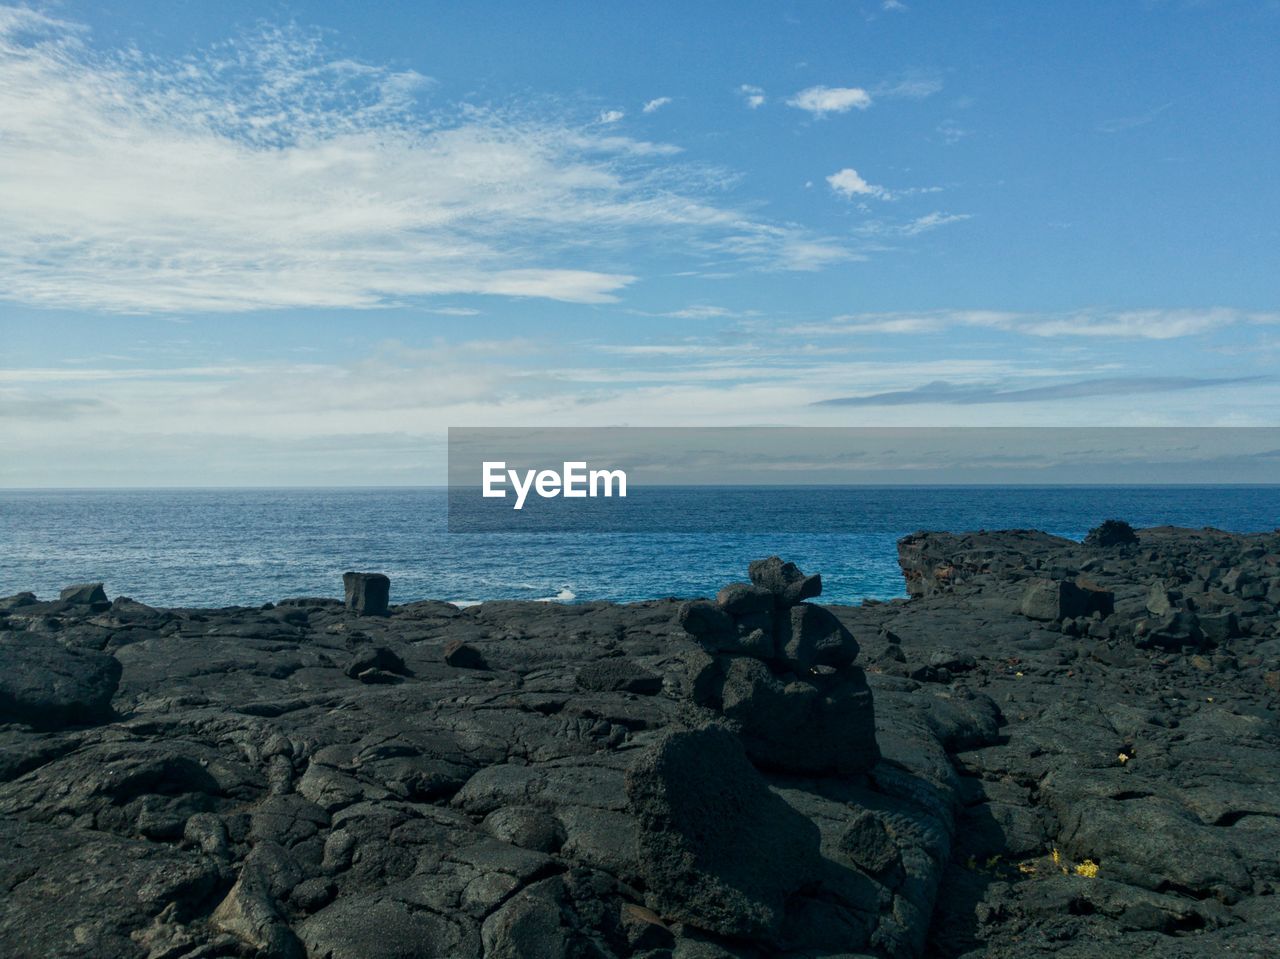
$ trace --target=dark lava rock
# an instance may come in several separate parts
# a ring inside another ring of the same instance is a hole
[[[873,875],[882,876],[900,867],[900,853],[881,817],[870,810],[860,810],[844,831],[839,841],[841,851],[861,867]]]
[[[815,682],[794,679],[787,681],[774,675],[765,663],[746,657],[734,657],[728,662],[723,682],[719,688],[720,711],[738,733],[751,759],[762,767],[798,773],[851,774],[870,768],[880,756],[876,743],[873,701],[862,670],[852,666]]]
[[[59,599],[61,603],[74,606],[86,606],[95,607],[100,610],[108,608],[110,604],[105,592],[103,583],[99,582],[69,586],[60,591]]]
[[[0,598],[0,612],[9,612],[20,609],[23,607],[32,605],[38,602],[36,594],[30,591],[25,591],[4,598]]]
[[[1060,621],[1065,619],[1088,616],[1095,612],[1106,617],[1112,610],[1113,598],[1110,592],[1067,580],[1035,579],[1027,587],[1021,600],[1021,612],[1028,618],[1044,621]]]
[[[557,818],[545,810],[528,806],[510,806],[498,809],[488,815],[482,823],[482,828],[495,838],[522,848],[550,854],[558,853],[567,838],[565,828]]]
[[[481,651],[472,645],[456,640],[451,640],[444,646],[444,660],[447,665],[457,668],[477,670],[485,670],[489,668],[487,662]]]
[[[346,675],[353,678],[358,678],[368,670],[377,670],[397,676],[407,676],[411,674],[402,658],[388,647],[378,646],[358,651],[347,664],[344,669]]]
[[[696,600],[682,604],[678,613],[678,621],[681,626],[707,648],[713,651],[731,649],[737,645],[738,634],[733,619],[726,611],[715,604],[705,600]]]
[[[819,596],[822,590],[821,575],[806,576],[792,563],[782,561],[778,556],[772,556],[765,559],[754,561],[749,564],[749,578],[754,585],[768,591],[774,595],[780,606],[791,606],[804,600]]]
[[[653,695],[661,691],[663,684],[662,677],[652,672],[630,659],[616,657],[597,661],[586,666],[576,674],[576,683],[582,689],[600,692],[627,692],[642,695]]]
[[[864,956],[953,959],[1273,956],[1280,932],[1273,895],[1280,882],[1280,535],[1161,528],[1137,530],[1138,547],[1102,550],[1031,530],[906,536],[898,551],[911,599],[844,607],[792,601],[794,576],[777,566],[782,595],[753,583],[728,586],[714,602],[574,603],[490,602],[466,609],[427,599],[357,620],[338,600],[290,599],[254,608],[157,609],[129,601],[41,602],[28,593],[0,601],[0,688],[9,695],[0,735],[0,955],[135,959],[294,956],[371,959],[412,955],[675,959]],[[1021,603],[1034,580],[1052,583],[1055,619],[1028,620]],[[490,662],[489,672],[450,668],[440,650],[458,663]]]
[[[727,936],[771,936],[781,929],[789,896],[815,881],[820,873],[819,834],[815,825],[770,791],[766,782],[751,765],[737,737],[723,729],[709,728],[670,734],[643,755],[627,770],[626,789],[630,805],[640,825],[640,864],[646,883],[648,905],[661,915]]]
[[[790,607],[779,627],[779,655],[786,665],[797,672],[806,672],[819,665],[844,666],[853,662],[858,655],[859,647],[851,632],[834,616],[822,607],[806,603]]]
[[[15,637],[10,634],[0,634],[0,721],[24,723],[45,730],[104,721],[111,718],[111,702],[121,676],[121,664],[114,656],[94,651],[66,647],[54,641],[30,636]]]
[[[182,938],[170,918],[179,911],[198,912],[215,904],[222,871],[215,860],[170,845],[118,837],[102,831],[58,827],[0,817],[0,875],[5,876],[5,894],[0,897],[0,954],[11,957],[75,957],[81,959],[146,956],[151,950],[147,945]],[[194,939],[186,938],[187,949],[156,949],[154,955],[179,955],[199,946]]]
[[[1120,546],[1130,546],[1139,544],[1138,537],[1132,526],[1125,521],[1114,519],[1109,519],[1089,530],[1083,541],[1083,546],[1095,548],[1108,548]]]
[[[733,583],[722,588],[717,594],[716,603],[724,612],[733,617],[748,616],[755,614],[771,614],[775,607],[775,597],[773,592],[762,586],[745,583]]]
[[[378,573],[345,572],[343,576],[346,608],[362,616],[386,616],[388,612],[390,581],[386,575]]]

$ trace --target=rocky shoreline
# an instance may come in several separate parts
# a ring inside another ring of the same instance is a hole
[[[682,957],[1159,957],[1274,956],[1280,936],[1280,615],[1280,535],[1111,525],[1081,544],[1032,531],[910,535],[898,545],[911,600],[822,607],[820,579],[772,557],[713,599],[629,604],[490,602],[464,609],[433,600],[390,606],[385,576],[349,574],[343,601],[295,597],[259,608],[157,609],[80,585],[49,602],[24,593],[0,601],[0,951],[12,957],[309,957]]]

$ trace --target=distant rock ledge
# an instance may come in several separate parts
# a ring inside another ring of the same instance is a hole
[[[0,875],[0,955],[162,957],[666,957],[1270,956],[1280,938],[1280,726],[1280,535],[1158,528],[1127,535],[1117,524],[1084,545],[1033,531],[909,535],[898,546],[911,601],[820,606],[821,579],[772,556],[712,599],[566,605],[501,601],[461,609],[435,600],[392,605],[385,575],[347,573],[344,601],[297,597],[259,608],[157,609],[80,584],[43,603],[29,592],[0,600]]]

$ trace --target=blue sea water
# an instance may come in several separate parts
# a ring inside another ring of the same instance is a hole
[[[811,488],[739,488],[724,495],[739,517],[749,507],[751,524],[729,524],[734,532],[642,533],[448,533],[445,490],[437,488],[358,489],[0,490],[0,595],[34,589],[43,599],[69,583],[104,580],[110,596],[125,595],[155,605],[252,605],[296,595],[340,596],[343,570],[381,571],[391,576],[393,603],[432,598],[464,603],[499,598],[620,601],[713,594],[723,583],[743,579],[748,560],[775,553],[824,576],[826,602],[844,602],[904,595],[895,542],[910,531],[1036,528],[1077,539],[1104,518],[1119,517],[1139,527],[1164,524],[1246,531],[1271,530],[1280,526],[1280,486],[1252,487],[826,487],[820,493],[825,508],[842,517],[838,532],[783,532],[795,526],[771,518],[793,516],[799,503],[818,494]],[[704,489],[699,502],[714,511],[717,497]],[[673,492],[672,509],[688,508]]]

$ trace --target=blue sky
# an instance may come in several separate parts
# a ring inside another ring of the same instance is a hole
[[[0,426],[2,485],[438,483],[447,425],[1275,425],[1280,398],[1274,373],[1280,341],[1280,65],[1280,4],[1151,1],[1095,3],[699,3],[656,8],[615,4],[64,3],[0,9]]]

